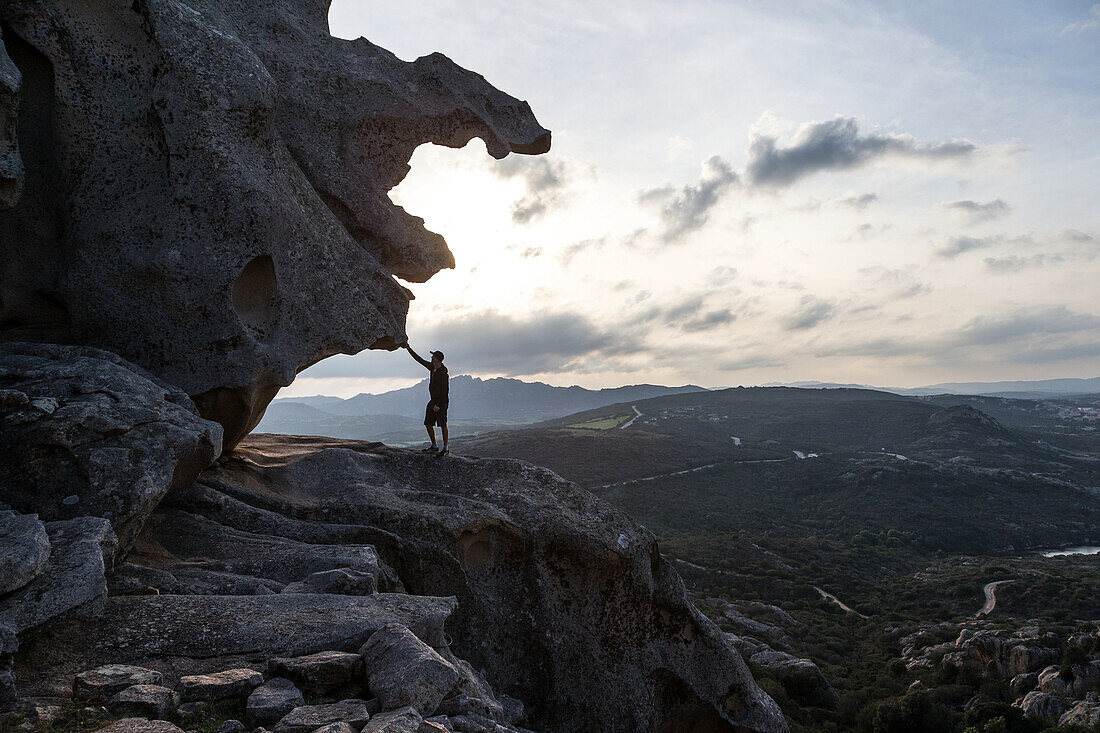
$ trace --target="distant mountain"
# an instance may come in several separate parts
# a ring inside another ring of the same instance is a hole
[[[482,379],[461,374],[450,379],[450,417],[465,421],[506,421],[516,423],[532,423],[621,402],[628,402],[663,396],[705,391],[702,387],[691,385],[672,387],[644,384],[597,390],[590,390],[578,386],[558,387],[543,383],[504,378]],[[324,418],[343,418],[381,415],[421,419],[428,398],[427,379],[414,386],[375,395],[365,393],[346,399],[324,396],[281,398],[273,402],[257,430],[272,432],[295,432],[294,421],[298,419],[308,420],[309,435],[323,428]],[[337,423],[345,427],[348,421],[342,420]]]
[[[877,387],[868,385],[810,381],[804,381],[785,383],[768,383],[764,387],[781,386],[815,389],[843,389],[850,388],[871,389],[906,395],[932,395],[941,394],[980,395],[1023,398],[1039,398],[1063,395],[1100,394],[1100,377],[1088,379],[1070,378],[1044,380],[984,382],[944,383],[912,388]]]

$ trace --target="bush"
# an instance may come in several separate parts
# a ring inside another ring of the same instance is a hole
[[[953,729],[951,712],[945,705],[935,702],[930,694],[920,690],[892,700],[885,701],[877,707],[873,720],[873,733],[950,733]]]

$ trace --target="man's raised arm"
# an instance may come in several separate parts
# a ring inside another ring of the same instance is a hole
[[[411,347],[407,342],[403,346],[415,360],[427,369],[431,370],[431,363],[425,360],[418,355]]]

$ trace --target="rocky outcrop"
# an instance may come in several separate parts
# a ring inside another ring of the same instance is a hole
[[[77,2],[72,0],[16,1],[0,4],[0,288],[0,339],[86,344],[116,352],[188,392],[206,417],[223,424],[225,444],[231,447],[257,423],[270,399],[301,369],[327,356],[401,344],[410,294],[392,276],[420,282],[454,262],[442,238],[390,201],[387,192],[405,176],[414,148],[428,142],[455,147],[481,136],[491,156],[546,152],[551,140],[526,105],[437,53],[407,63],[366,40],[337,40],[327,31],[328,2],[308,0],[245,3],[211,0],[185,5],[172,0]],[[19,197],[20,159],[26,179]]]
[[[110,353],[93,348],[42,344],[10,343],[0,345],[0,450],[6,458],[0,465],[0,495],[12,508],[48,521],[93,516],[110,520],[123,553],[128,548],[149,514],[170,489],[189,485],[218,455],[221,442],[220,426],[199,417],[191,400],[180,390]]]
[[[41,573],[50,554],[50,545],[45,527],[38,519],[36,515],[21,515],[11,511],[0,511],[0,545],[4,550],[0,557],[0,596],[23,587]]]

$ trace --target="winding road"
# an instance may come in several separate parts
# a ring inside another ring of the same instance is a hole
[[[812,586],[821,596],[822,598],[830,601],[846,612],[856,615],[861,618],[866,619],[869,617],[846,605],[834,595],[825,591],[821,588],[816,586]]]
[[[985,598],[984,606],[977,612],[976,616],[986,615],[992,612],[996,606],[995,590],[997,586],[1013,581],[1009,580],[1001,580],[988,583],[983,587],[983,591]]]
[[[642,416],[642,415],[635,405],[630,405],[636,415],[626,422],[619,426],[619,429],[624,429],[628,427],[636,420]]]

